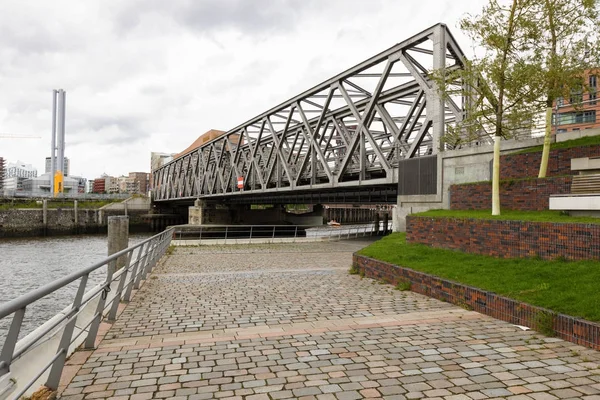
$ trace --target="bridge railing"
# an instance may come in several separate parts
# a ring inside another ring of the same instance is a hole
[[[0,398],[20,399],[23,395],[31,393],[43,384],[53,390],[58,388],[61,376],[67,358],[81,343],[85,349],[94,349],[102,320],[106,317],[110,322],[116,319],[120,301],[129,302],[133,289],[137,289],[169,247],[173,234],[173,229],[171,228],[124,250],[114,254],[102,261],[47,284],[0,306],[0,325],[13,316],[0,354]],[[79,282],[77,290],[71,305],[19,341],[19,338],[27,308],[38,301],[75,282]],[[91,273],[104,267],[108,270],[104,282],[86,292],[86,287]],[[117,270],[118,260],[126,259],[125,265]]]

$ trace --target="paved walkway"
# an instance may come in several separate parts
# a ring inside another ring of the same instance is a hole
[[[465,399],[505,398],[522,399],[584,398],[600,399],[600,354],[576,345],[517,328],[509,324],[410,292],[400,292],[372,280],[348,275],[352,252],[367,244],[360,241],[220,247],[179,248],[162,262],[118,319],[96,351],[76,353],[70,364],[85,363],[62,394],[64,400],[104,398],[134,400],[157,398],[186,399],[206,399],[217,398],[259,400],[291,398],[344,400],[365,398],[410,399],[422,398]]]

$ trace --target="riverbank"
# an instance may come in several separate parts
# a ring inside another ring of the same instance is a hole
[[[72,235],[83,234],[97,234],[106,233],[108,216],[128,215],[130,219],[130,232],[150,232],[150,224],[144,216],[148,214],[148,210],[127,210],[94,209],[60,208],[49,209],[8,209],[0,210],[0,238],[35,237]]]

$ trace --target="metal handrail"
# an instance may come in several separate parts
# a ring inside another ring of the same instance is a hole
[[[315,225],[224,225],[204,226],[200,225],[197,229],[183,229],[176,227],[173,235],[173,239],[180,240],[197,240],[201,243],[208,240],[223,240],[224,245],[230,240],[240,239],[252,241],[254,239],[267,239],[274,240],[277,234],[286,234],[285,238],[295,240],[301,237],[306,237],[306,228],[315,228]],[[392,221],[388,221],[388,228],[384,229],[385,221],[379,221],[379,229],[375,229],[375,223],[341,226],[339,229],[335,228],[328,229],[326,235],[316,236],[322,239],[335,240],[346,238],[372,235],[375,233],[391,232],[392,225]],[[234,236],[237,234],[242,236]]]
[[[6,303],[0,305],[0,320],[13,315],[9,330],[0,353],[0,385],[13,384],[12,390],[17,392],[11,399],[18,399],[28,391],[44,374],[49,373],[45,385],[53,390],[57,389],[69,350],[87,330],[84,348],[94,348],[99,326],[105,314],[111,320],[115,320],[120,300],[129,301],[132,289],[138,289],[141,281],[149,274],[167,249],[173,236],[173,227],[117,253],[97,263],[47,284]],[[46,296],[59,290],[80,279],[79,287],[72,303],[61,312],[22,339],[18,340],[27,307]],[[55,339],[59,334],[60,340],[56,351],[49,359],[39,360],[35,363],[36,368],[27,367],[27,376],[10,377],[11,367],[35,350],[34,345],[44,341]],[[89,274],[107,265],[107,275],[104,282],[85,292]],[[96,309],[85,326],[77,328],[76,323],[87,307],[93,307],[94,300],[98,300]],[[125,264],[119,271],[114,272],[117,266],[117,260],[123,256],[127,258]],[[111,284],[118,281],[118,285],[111,299],[108,294],[111,290]],[[0,396],[8,391],[8,387],[0,387]],[[19,382],[20,378],[28,383]],[[76,327],[80,332],[75,332]]]

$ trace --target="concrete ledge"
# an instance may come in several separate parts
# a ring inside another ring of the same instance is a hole
[[[513,324],[526,326],[536,330],[543,330],[551,327],[557,336],[564,340],[591,348],[600,351],[600,325],[593,322],[558,313],[499,295],[494,293],[410,269],[360,255],[355,253],[353,257],[353,265],[370,278],[380,280],[395,285],[399,282],[411,282],[411,291],[418,293],[463,307]]]
[[[573,210],[582,211],[593,211],[600,212],[600,193],[596,194],[588,194],[551,196],[549,200],[549,210],[564,210],[569,211]]]
[[[571,159],[571,171],[583,171],[596,170],[600,170],[600,157],[584,157],[582,158],[575,158]]]

